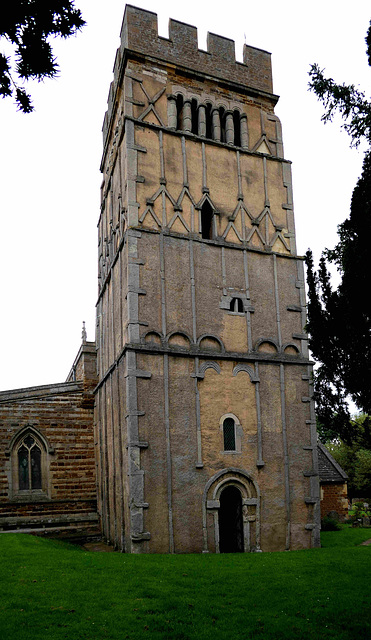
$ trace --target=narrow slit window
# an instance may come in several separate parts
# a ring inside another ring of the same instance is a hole
[[[224,451],[236,451],[235,423],[233,418],[226,418],[223,423]]]
[[[226,118],[225,109],[222,107],[219,108],[220,120],[220,141],[225,143],[226,141]]]
[[[230,305],[230,311],[236,313],[244,313],[243,302],[240,298],[234,297],[236,298],[232,298]]]
[[[196,135],[198,135],[198,106],[197,101],[196,99],[192,99],[191,104],[191,111],[192,129],[192,133]]]
[[[176,96],[176,100],[177,120],[177,130],[182,130],[183,120],[183,97],[180,93]]]
[[[206,200],[203,205],[201,211],[201,232],[202,238],[207,239],[212,239],[213,235],[213,210],[209,202]]]
[[[238,110],[233,111],[234,132],[234,145],[240,147],[241,145],[241,129],[240,118],[240,114]]]
[[[212,134],[212,107],[211,103],[207,103],[206,106],[206,138],[211,139],[212,139],[213,135]]]

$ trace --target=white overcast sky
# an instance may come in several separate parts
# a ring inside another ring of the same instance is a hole
[[[1,343],[0,390],[64,381],[80,345],[82,320],[86,321],[89,341],[94,339],[97,283],[97,223],[99,212],[101,129],[125,4],[120,0],[75,0],[75,5],[80,8],[88,25],[75,37],[53,43],[60,67],[60,78],[29,86],[36,110],[30,116],[19,113],[10,99],[0,100],[0,141],[1,211],[0,220],[1,300],[0,331]],[[363,151],[349,148],[349,139],[337,123],[324,125],[320,120],[322,108],[307,88],[309,64],[317,61],[335,81],[360,85],[368,96],[371,70],[367,65],[364,40],[371,16],[370,1],[355,0],[351,5],[343,1],[249,0],[221,3],[190,0],[175,3],[162,0],[137,1],[136,5],[158,13],[160,35],[166,36],[169,17],[198,26],[199,48],[206,48],[206,32],[210,31],[236,40],[236,58],[242,60],[243,42],[272,52],[274,92],[281,96],[275,111],[282,121],[285,157],[293,161],[293,183],[298,249],[301,254],[310,246],[318,259],[322,248],[335,245],[337,225],[348,216],[351,194],[361,170]]]

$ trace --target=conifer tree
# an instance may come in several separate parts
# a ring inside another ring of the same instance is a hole
[[[371,298],[370,293],[371,269],[369,244],[371,239],[371,148],[365,153],[361,176],[353,192],[350,215],[338,228],[339,241],[334,249],[324,251],[320,260],[318,272],[314,269],[312,253],[307,251],[308,317],[309,344],[314,358],[318,363],[315,374],[315,396],[320,436],[323,441],[339,437],[347,444],[359,436],[356,422],[350,420],[348,401],[349,397],[367,417],[363,423],[362,442],[364,447],[371,450],[371,323]],[[345,120],[344,127],[351,136],[353,146],[357,146],[361,140],[366,140],[371,147],[371,101],[353,86],[338,85],[331,79],[326,79],[317,65],[312,65],[310,73],[310,87],[325,106],[324,121],[329,121],[337,109]],[[341,280],[337,288],[332,289],[328,267],[329,263],[336,264]],[[371,67],[371,21],[366,38],[368,60]]]
[[[80,10],[75,8],[73,0],[11,0],[11,2],[3,2],[0,6],[0,36],[13,46],[14,52],[13,66],[9,56],[0,52],[0,96],[5,97],[14,96],[19,110],[28,113],[33,111],[31,98],[21,83],[30,79],[36,79],[40,81],[46,78],[52,78],[58,75],[58,66],[48,39],[50,36],[66,38],[76,33],[85,23],[82,18]]]

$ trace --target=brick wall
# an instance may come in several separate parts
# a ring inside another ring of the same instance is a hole
[[[95,368],[92,364],[95,357],[95,348],[89,343],[81,348],[74,364],[76,370],[81,379],[62,383],[1,392],[0,397],[0,523],[21,523],[30,518],[41,523],[51,518],[57,522],[96,512],[96,489],[93,426],[93,393]],[[41,450],[41,488],[35,490],[19,491],[18,466],[17,448],[27,432],[33,437]]]

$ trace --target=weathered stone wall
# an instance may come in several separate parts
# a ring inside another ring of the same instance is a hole
[[[194,28],[171,21],[170,40],[158,38],[155,14],[127,6],[122,33],[123,48],[117,54],[104,129],[102,200],[99,224],[99,292],[97,312],[98,383],[95,420],[98,449],[98,498],[105,536],[118,547],[133,552],[194,552],[219,550],[218,516],[222,486],[237,485],[242,495],[244,550],[304,548],[318,544],[319,494],[314,413],[310,395],[308,353],[305,333],[305,302],[302,260],[296,254],[290,163],[284,159],[280,124],[274,113],[269,54],[247,47],[250,61],[247,66],[234,62],[233,42],[216,36],[209,37],[209,53],[197,51]],[[223,451],[222,418],[233,415],[236,427],[236,451]],[[211,232],[206,237],[203,229],[205,208],[212,213]]]

